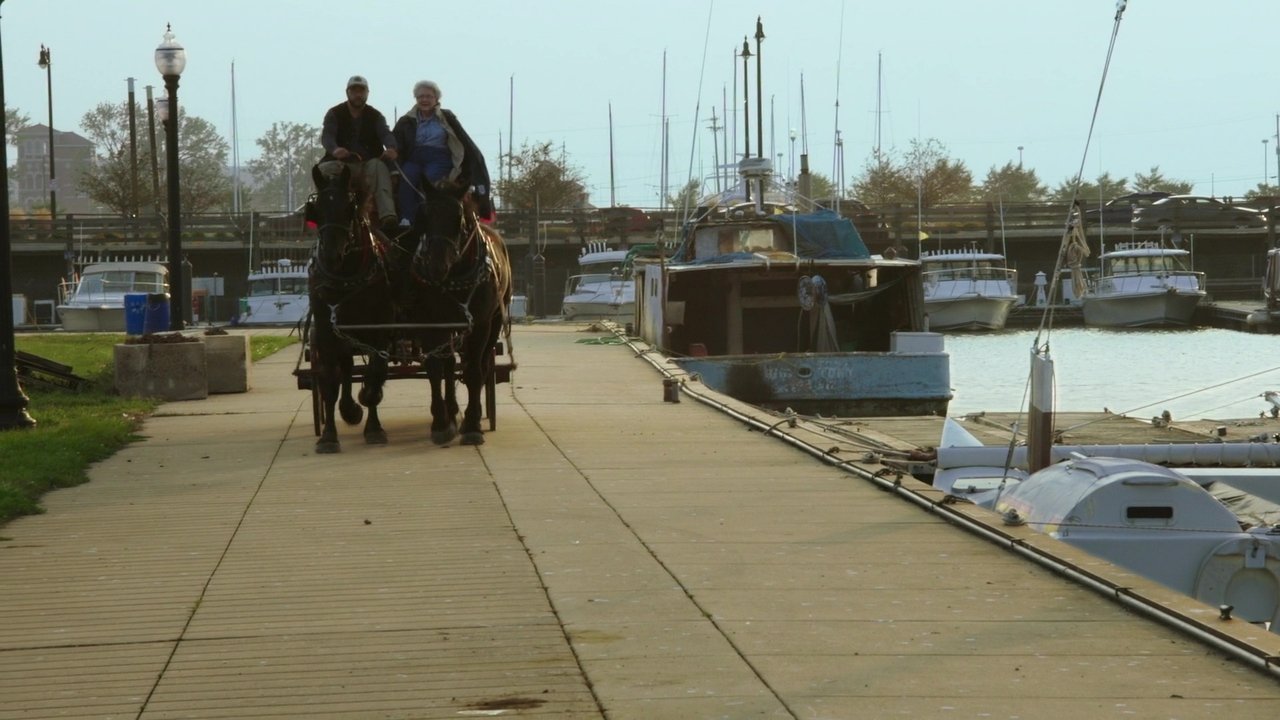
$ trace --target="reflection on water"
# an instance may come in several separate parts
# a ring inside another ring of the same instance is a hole
[[[1265,390],[1280,390],[1280,337],[1206,328],[1175,330],[1113,330],[1075,328],[1055,330],[1047,339],[1055,363],[1057,407],[1059,411],[1100,411],[1104,408],[1142,418],[1158,415],[1167,408],[1175,419],[1255,417],[1272,407],[1260,397]],[[954,396],[947,414],[956,416],[978,411],[1014,411],[1025,406],[1023,398],[1029,372],[1029,361],[1035,330],[1010,330],[998,333],[947,334],[946,348],[951,357],[951,380]]]

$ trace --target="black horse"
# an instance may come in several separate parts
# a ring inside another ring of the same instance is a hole
[[[341,392],[340,412],[347,424],[359,424],[363,413],[351,396],[351,384],[354,367],[353,354],[364,354],[368,358],[359,400],[369,411],[363,434],[367,443],[380,444],[388,441],[377,414],[387,376],[389,339],[387,330],[343,326],[374,326],[392,323],[394,313],[387,271],[385,246],[372,231],[369,219],[371,200],[361,185],[360,174],[354,174],[344,162],[336,172],[324,172],[319,164],[312,170],[317,193],[308,204],[308,216],[318,224],[318,237],[309,268],[310,311],[313,319],[310,348],[313,371],[322,402],[324,424],[316,445],[316,453],[335,453],[341,451],[333,413]],[[340,165],[325,163],[326,170]]]
[[[419,337],[426,354],[425,363],[431,385],[432,441],[439,445],[448,444],[458,433],[457,419],[459,408],[455,394],[455,352],[460,356],[463,368],[462,377],[469,396],[461,428],[462,445],[483,445],[481,391],[494,368],[495,349],[500,333],[509,333],[507,311],[512,295],[512,273],[506,247],[497,231],[479,222],[465,188],[439,189],[428,184],[411,231],[416,241],[409,272],[411,301],[405,311],[413,323],[452,326],[424,331]]]

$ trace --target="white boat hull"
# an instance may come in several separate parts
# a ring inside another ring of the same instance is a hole
[[[841,352],[672,358],[674,362],[712,389],[745,402],[780,411],[790,409],[802,414],[847,417],[944,415],[951,396],[948,355],[944,352],[897,353],[861,352]]]
[[[297,325],[306,315],[309,308],[309,298],[305,296],[281,295],[277,296],[253,296],[242,299],[241,304],[242,311],[240,325]]]
[[[1011,296],[1001,296],[993,297],[978,295],[941,298],[932,300],[926,298],[924,305],[931,331],[954,330],[998,330],[1003,329],[1016,298]]]
[[[634,301],[619,303],[589,300],[585,301],[577,301],[566,297],[562,309],[562,314],[565,320],[599,320],[603,319],[624,321],[629,320],[634,316],[635,306]]]
[[[1205,295],[1203,292],[1196,293],[1170,290],[1139,294],[1087,295],[1083,298],[1082,306],[1085,325],[1097,327],[1126,327],[1181,326],[1190,325],[1196,308]]]
[[[76,332],[125,332],[126,328],[125,313],[123,306],[73,306],[63,305],[56,308],[62,328],[67,331]]]

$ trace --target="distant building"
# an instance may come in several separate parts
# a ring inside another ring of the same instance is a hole
[[[17,207],[29,211],[36,207],[47,207],[49,202],[49,127],[42,124],[35,124],[16,133],[17,158],[16,163],[16,193],[13,200]],[[91,141],[73,132],[55,130],[54,134],[57,189],[57,209],[60,216],[70,213],[89,213],[100,212],[86,193],[77,187],[81,173],[94,162],[95,146]]]

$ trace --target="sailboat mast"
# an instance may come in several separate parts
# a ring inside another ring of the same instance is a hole
[[[748,62],[751,55],[747,38],[744,35],[741,54],[743,69],[743,108],[744,146],[743,161],[750,159],[750,136],[748,70]],[[750,184],[744,177],[743,182],[745,201],[751,202],[751,191]]]
[[[241,189],[239,172],[240,167],[236,97],[235,74],[234,59],[231,63],[231,114],[232,136],[232,178],[233,184],[232,209],[234,213],[239,213],[241,209]]]
[[[668,190],[667,184],[668,178],[669,149],[668,144],[666,105],[667,54],[665,48],[662,57],[661,115],[661,146],[662,152],[660,174],[660,209],[665,210]]]
[[[713,163],[715,170],[715,185],[717,194],[721,193],[721,174],[719,154],[719,141],[718,132],[721,128],[716,117],[716,108],[712,105],[710,129],[713,135],[712,149],[713,147]]]
[[[880,157],[881,149],[881,114],[882,110],[881,105],[882,83],[882,53],[878,53],[877,58],[877,87],[876,104],[875,137],[874,154],[877,159]]]
[[[614,142],[612,112],[611,101],[608,105],[609,135],[609,150],[610,172],[610,207],[616,206],[616,193],[615,176],[614,153]]]
[[[511,173],[511,163],[514,157],[513,152],[513,119],[514,97],[514,73],[509,77],[509,113],[507,143],[507,171],[509,180]],[[508,198],[503,197],[504,209]]]

